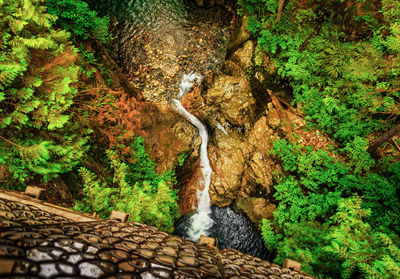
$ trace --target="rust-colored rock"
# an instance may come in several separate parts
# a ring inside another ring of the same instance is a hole
[[[197,208],[197,192],[201,185],[202,177],[202,173],[199,160],[195,160],[197,161],[191,164],[190,163],[191,171],[187,172],[180,182],[181,185],[179,195],[179,207],[180,213],[184,215],[188,214]]]
[[[157,164],[157,172],[163,172],[172,169],[176,162],[178,155],[185,153],[191,153],[194,157],[198,155],[198,148],[201,142],[200,138],[195,127],[177,113],[166,103],[153,104],[154,108],[148,114],[148,122],[144,127],[147,132],[144,137],[146,146],[152,151],[151,154],[152,158]]]

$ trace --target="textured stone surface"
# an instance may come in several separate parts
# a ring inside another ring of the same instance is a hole
[[[259,224],[260,222],[263,218],[268,219],[273,217],[273,212],[275,211],[276,207],[276,206],[264,198],[260,198],[251,197],[243,199],[242,199],[238,201],[235,205],[235,207],[244,212],[254,224]]]
[[[227,206],[237,199],[246,198],[252,195],[256,188],[255,185],[261,185],[268,193],[273,184],[273,178],[274,172],[278,171],[279,167],[274,161],[269,153],[272,147],[273,142],[277,137],[273,130],[267,124],[266,117],[262,117],[254,124],[253,128],[244,135],[241,135],[237,132],[231,131],[230,135],[224,135],[219,137],[216,145],[209,148],[209,155],[213,171],[210,195],[213,203],[219,206]]]
[[[247,128],[251,126],[252,119],[254,118],[255,101],[251,93],[251,89],[247,79],[243,77],[223,76],[219,76],[214,81],[211,87],[207,92],[205,98],[208,106],[213,106],[224,116],[227,121],[236,126],[244,126]]]
[[[276,109],[274,108],[270,110],[269,111],[266,119],[269,126],[274,129],[278,128],[281,124],[281,120],[279,115]]]
[[[254,177],[260,185],[261,184],[266,190],[273,185],[273,173],[281,169],[275,162],[271,156],[270,152],[273,146],[273,142],[279,137],[267,124],[266,117],[262,117],[254,124],[254,128],[250,131],[248,139],[248,145],[252,146],[253,150],[253,154],[249,163],[250,166],[254,173]]]
[[[254,48],[254,43],[250,40],[244,43],[243,47],[240,48],[233,53],[229,60],[235,62],[242,68],[245,70],[253,66],[253,55],[255,47]]]
[[[219,206],[226,206],[230,204],[232,200],[236,199],[240,195],[242,186],[242,175],[244,171],[245,163],[247,154],[243,154],[243,145],[241,141],[234,137],[227,137],[223,140],[219,141],[217,146],[211,146],[209,149],[210,162],[213,170],[211,188],[210,193],[212,202]]]
[[[251,38],[251,34],[249,30],[248,29],[248,23],[249,17],[245,16],[242,18],[241,19],[241,24],[237,31],[236,29],[231,40],[231,41],[229,45],[229,49],[233,49],[237,48],[246,41],[250,39]]]

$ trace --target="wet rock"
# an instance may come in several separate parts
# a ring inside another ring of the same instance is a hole
[[[246,70],[247,69],[253,66],[253,55],[255,47],[253,42],[250,40],[245,42],[242,48],[240,48],[233,53],[229,60],[230,60],[238,64],[241,68]]]
[[[228,48],[231,49],[235,49],[239,47],[242,44],[247,41],[251,38],[251,34],[249,30],[248,29],[248,22],[249,18],[248,16],[244,16],[241,20],[241,24],[237,31],[235,30],[231,39],[231,41]]]
[[[254,43],[251,41],[247,41],[242,48],[240,48],[234,52],[228,60],[224,64],[222,70],[225,74],[232,76],[238,76],[247,77],[247,73],[249,69],[253,67],[254,63],[253,64]]]
[[[214,108],[212,107],[206,106],[205,101],[202,95],[201,96],[202,85],[198,85],[200,86],[195,87],[191,92],[187,93],[181,101],[182,104],[185,109],[190,112],[199,119],[204,119],[210,116],[213,112]]]
[[[274,108],[273,108],[268,112],[266,120],[269,126],[274,129],[278,128],[281,124],[281,121],[278,113],[276,109]]]
[[[235,200],[239,200],[251,196],[256,189],[256,185],[261,185],[268,193],[273,184],[273,175],[279,168],[269,153],[273,146],[273,142],[277,137],[273,130],[267,125],[266,117],[262,117],[255,123],[253,128],[243,136],[236,132],[232,132],[228,135],[217,137],[215,146],[210,146],[209,151],[210,160],[213,171],[210,194],[212,203],[218,206],[226,206],[230,204]]]
[[[250,127],[254,117],[255,101],[252,95],[250,86],[246,78],[229,76],[223,75],[225,76],[220,76],[215,79],[211,87],[207,92],[205,98],[207,105],[216,107],[219,112],[224,116],[227,121],[236,126],[244,126],[246,129]]]
[[[222,68],[223,73],[230,76],[241,76],[246,77],[246,73],[244,69],[237,63],[231,60],[227,60],[224,64]]]
[[[219,206],[225,206],[230,204],[238,195],[241,189],[242,175],[246,159],[242,151],[242,143],[238,137],[231,136],[229,137],[224,137],[224,139],[219,141],[217,146],[210,146],[209,151],[210,162],[213,170],[210,195],[212,202]]]
[[[198,200],[197,199],[197,193],[201,186],[201,182],[203,177],[199,158],[197,158],[194,162],[190,163],[190,168],[186,169],[184,176],[180,180],[180,184],[182,185],[181,189],[179,193],[179,210],[182,215],[186,215],[190,213],[196,209]]]
[[[144,127],[146,131],[144,137],[146,145],[152,151],[151,154],[152,159],[157,163],[157,172],[163,172],[173,168],[179,155],[184,153],[187,154],[191,154],[191,157],[197,157],[201,140],[195,127],[192,125],[184,118],[177,113],[166,103],[153,103],[153,108],[146,113],[147,120]]]
[[[263,218],[268,219],[273,218],[273,213],[277,206],[273,204],[264,198],[249,197],[249,198],[239,200],[235,205],[235,207],[246,214],[253,224],[259,224]]]
[[[249,160],[249,165],[252,171],[252,176],[246,178],[247,181],[254,179],[265,188],[268,193],[273,184],[273,176],[276,171],[279,170],[279,165],[276,164],[270,153],[273,147],[273,143],[278,137],[274,130],[269,127],[267,123],[266,117],[262,117],[254,124],[254,128],[250,132],[248,139],[248,146],[252,147],[254,151],[250,161]]]

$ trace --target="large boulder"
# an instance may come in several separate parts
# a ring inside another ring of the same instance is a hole
[[[207,105],[215,107],[225,118],[230,124],[237,126],[245,127],[246,129],[250,128],[254,118],[255,100],[252,95],[250,86],[246,78],[242,77],[236,77],[223,75],[216,78],[206,94],[205,98]]]
[[[221,137],[216,146],[210,146],[209,151],[210,162],[213,170],[211,189],[210,193],[212,202],[218,206],[226,206],[230,204],[232,200],[236,199],[241,191],[242,179],[242,175],[247,158],[245,153],[243,155],[243,143],[237,135],[236,136],[232,134],[232,136]]]
[[[175,165],[180,154],[190,154],[192,158],[198,157],[198,152],[201,141],[196,128],[183,117],[176,112],[166,103],[153,103],[153,108],[145,114],[146,118],[143,124],[143,127],[146,131],[144,137],[146,145],[151,151],[151,157],[157,164],[157,172],[163,172],[172,169]]]
[[[247,69],[253,66],[253,55],[255,48],[253,41],[249,40],[244,43],[243,47],[240,48],[233,53],[229,60],[230,60],[237,63],[240,67],[246,70]]]
[[[248,163],[252,171],[249,177],[245,178],[249,181],[255,179],[268,193],[273,185],[273,175],[276,170],[279,170],[279,165],[276,164],[270,153],[273,147],[273,143],[278,137],[274,130],[268,126],[266,117],[263,116],[255,123],[253,128],[250,132],[248,138],[248,146],[251,146],[253,150],[251,158]]]
[[[267,125],[266,117],[261,117],[254,125],[254,127],[243,136],[238,132],[231,129],[228,135],[219,133],[215,140],[216,144],[209,147],[209,155],[211,164],[213,171],[210,193],[212,203],[218,206],[225,206],[229,205],[235,200],[239,200],[258,194],[257,191],[260,185],[265,193],[269,193],[273,183],[273,175],[279,168],[269,153],[272,148],[273,141],[277,137],[272,129]]]
[[[230,57],[223,65],[222,69],[225,74],[233,76],[242,76],[247,78],[248,70],[254,66],[253,59],[254,51],[255,47],[253,42],[249,40],[240,48],[233,53]]]

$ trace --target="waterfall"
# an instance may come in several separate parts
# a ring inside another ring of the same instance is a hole
[[[191,218],[191,225],[187,232],[190,240],[197,242],[200,236],[201,235],[208,235],[208,230],[212,225],[213,222],[210,216],[211,212],[209,189],[212,171],[207,153],[208,135],[206,127],[193,115],[188,112],[181,104],[180,100],[184,95],[190,91],[195,82],[199,82],[203,77],[193,73],[184,75],[180,83],[178,99],[174,99],[173,102],[176,110],[195,126],[198,130],[202,141],[200,149],[200,164],[203,176],[202,183],[203,189],[197,191],[198,204],[198,208]]]

